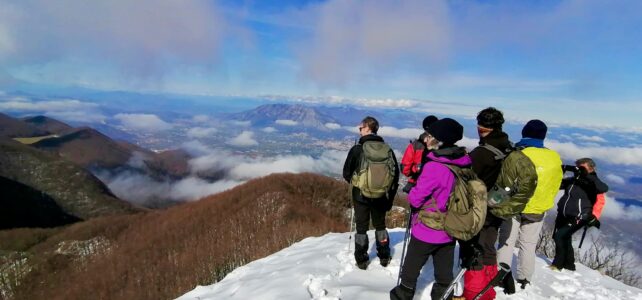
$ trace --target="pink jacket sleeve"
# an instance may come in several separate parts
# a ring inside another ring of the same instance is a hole
[[[430,162],[426,164],[417,181],[417,185],[412,189],[408,197],[409,204],[416,208],[420,208],[428,198],[428,197],[432,195],[438,186],[437,179],[435,175],[438,164],[433,162]]]

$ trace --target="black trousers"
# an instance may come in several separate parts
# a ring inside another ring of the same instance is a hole
[[[498,231],[504,219],[499,218],[488,212],[486,216],[485,222],[480,232],[469,241],[460,241],[460,257],[462,260],[462,264],[464,267],[471,268],[475,270],[480,270],[483,265],[497,265],[497,251],[496,244],[498,237]],[[479,257],[477,262],[473,264],[472,260],[476,251],[479,251]]]
[[[374,199],[367,202],[353,201],[355,214],[354,219],[355,219],[356,227],[357,234],[366,234],[369,228],[370,220],[372,220],[373,227],[377,230],[386,230],[385,219],[386,212],[388,209],[388,204],[384,201],[379,201],[378,199]]]
[[[555,233],[553,237],[555,244],[555,255],[552,264],[559,269],[565,268],[571,270],[575,270],[575,261],[574,252],[572,244],[572,235],[584,226],[582,222],[578,223],[575,218],[569,218],[557,216],[555,223]]]
[[[453,266],[455,242],[443,244],[432,244],[421,241],[412,236],[409,243],[405,260],[403,264],[401,278],[401,283],[407,287],[412,288],[416,288],[417,280],[421,270],[431,255],[433,260],[435,282],[432,289],[431,294],[431,299],[439,299],[446,290],[448,286],[453,279]]]

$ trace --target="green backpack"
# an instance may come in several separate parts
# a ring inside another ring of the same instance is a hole
[[[360,160],[360,167],[354,173],[351,181],[352,185],[360,189],[362,195],[369,198],[380,198],[386,195],[393,183],[396,165],[393,152],[389,146],[383,142],[373,141],[367,141],[362,146],[362,154]]]
[[[522,212],[535,191],[537,184],[537,173],[534,165],[530,159],[519,149],[514,149],[507,155],[495,147],[487,144],[481,146],[492,152],[495,156],[495,160],[502,160],[500,173],[495,184],[489,191],[488,205],[492,214],[498,217],[506,219],[510,218]]]
[[[422,207],[419,213],[419,218],[424,225],[436,230],[444,230],[451,236],[459,240],[465,241],[469,240],[477,234],[481,229],[485,221],[487,209],[487,190],[485,184],[477,176],[471,168],[461,168],[453,165],[443,164],[444,166],[448,167],[455,176],[455,183],[449,197],[447,205],[447,210],[444,214],[438,210],[436,200],[432,196]],[[425,207],[432,207],[435,211],[426,211]]]

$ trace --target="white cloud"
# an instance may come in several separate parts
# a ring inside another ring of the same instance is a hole
[[[189,129],[186,133],[188,137],[193,138],[203,138],[211,136],[217,132],[219,131],[215,128],[210,128],[197,127]]]
[[[605,139],[599,136],[594,135],[592,136],[585,135],[577,133],[574,133],[573,135],[575,139],[577,139],[581,141],[596,143],[603,143],[607,142]]]
[[[622,165],[629,165],[642,166],[642,147],[619,147],[597,146],[579,146],[576,144],[569,142],[560,142],[552,139],[548,139],[544,142],[546,146],[556,151],[561,155],[563,159],[573,161],[582,157],[590,157],[597,161],[605,161],[613,164]]]
[[[390,99],[362,98],[353,98],[337,96],[298,96],[276,95],[264,95],[260,97],[266,100],[282,102],[285,101],[300,103],[340,105],[346,105],[366,107],[389,108],[412,108],[418,105],[419,101],[407,99]]]
[[[606,181],[612,183],[623,185],[626,184],[626,180],[622,177],[614,174],[607,174],[605,178]]]
[[[238,121],[234,120],[229,122],[234,126],[245,127],[249,127],[251,125],[251,121]]]
[[[44,115],[57,119],[64,121],[76,122],[87,123],[96,123],[105,124],[107,117],[101,113],[92,111],[49,111],[44,113]]]
[[[177,181],[158,181],[153,179],[146,175],[140,173],[125,171],[113,176],[105,172],[96,174],[102,181],[106,183],[112,192],[118,197],[140,205],[158,205],[168,200],[177,201],[194,201],[206,196],[218,193],[231,188],[243,182],[223,179],[212,183],[196,177],[191,176]]]
[[[402,138],[413,139],[417,138],[424,130],[415,128],[407,128],[399,129],[394,127],[388,126],[383,126],[379,128],[378,135],[379,135],[385,138],[390,137]]]
[[[312,34],[306,39],[294,46],[297,51],[304,76],[322,85],[342,86],[355,77],[372,77],[372,74],[389,74],[390,66],[409,58],[416,63],[431,62],[438,64],[449,56],[450,41],[448,8],[445,1],[425,1],[415,0],[399,2],[395,1],[346,1],[336,0],[308,6],[300,18],[306,18],[305,22],[312,25]]]
[[[37,111],[68,112],[78,110],[94,109],[98,106],[97,104],[85,102],[73,99],[65,99],[41,101],[32,101],[29,99],[22,97],[15,97],[4,101],[0,101],[0,110],[7,111]]]
[[[192,117],[193,122],[202,123],[210,121],[210,117],[206,115],[196,115]]]
[[[120,121],[124,127],[135,130],[138,130],[148,132],[154,132],[167,130],[172,128],[172,125],[164,121],[157,116],[153,114],[126,114],[120,113],[114,116],[114,118]]]
[[[277,131],[276,128],[272,127],[266,127],[262,129],[261,130],[267,133],[272,133]]]
[[[0,62],[15,64],[34,64],[62,60],[72,57],[81,61],[94,61],[102,63],[113,63],[128,75],[134,74],[145,77],[152,77],[165,71],[167,59],[188,65],[205,65],[215,63],[218,58],[217,54],[226,31],[239,30],[229,25],[214,1],[192,1],[152,0],[130,1],[124,0],[102,1],[63,0],[54,2],[31,0],[23,1],[1,1],[0,22]],[[153,7],[154,13],[149,13],[149,8]]]
[[[252,131],[243,131],[241,134],[228,141],[228,144],[235,146],[243,147],[254,146],[258,145],[258,142],[253,138],[254,134]]]
[[[606,202],[602,213],[602,217],[614,219],[642,220],[642,207],[636,206],[627,206],[617,201],[613,198],[607,193],[606,198]]]
[[[326,123],[325,126],[326,127],[329,129],[334,130],[340,129],[341,127],[341,125],[336,123]]]
[[[297,121],[284,119],[279,119],[274,122],[277,124],[287,126],[295,126],[299,123]]]
[[[345,152],[341,151],[330,150],[325,152],[317,159],[306,155],[280,156],[272,158],[263,158],[243,161],[229,170],[229,177],[235,180],[247,180],[275,173],[289,172],[291,173],[312,172],[317,173],[337,175],[341,174],[343,163],[345,159]]]

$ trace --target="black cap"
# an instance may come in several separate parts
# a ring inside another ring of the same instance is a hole
[[[428,131],[430,125],[437,121],[438,121],[438,119],[437,117],[433,115],[428,115],[430,116],[425,117],[422,123],[422,126],[425,131]]]
[[[463,138],[463,126],[459,123],[453,119],[449,118],[444,118],[433,123],[430,127],[428,131],[429,134],[442,143],[447,146],[454,145],[455,143]]]
[[[522,137],[524,138],[545,139],[547,131],[547,127],[543,121],[536,119],[527,122],[522,131]]]

